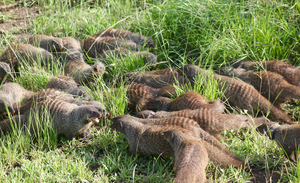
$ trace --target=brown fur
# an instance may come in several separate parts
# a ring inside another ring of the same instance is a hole
[[[97,76],[102,77],[105,71],[105,66],[100,62],[95,63],[93,66],[91,66],[85,63],[78,60],[69,60],[66,64],[64,69],[65,73],[65,75],[68,75],[74,78],[74,80],[78,83],[82,83],[87,84],[94,81],[94,77]]]
[[[155,88],[159,88],[170,85],[176,84],[178,83],[184,85],[189,85],[189,83],[190,83],[188,79],[176,73],[172,74],[164,75],[147,75],[149,74],[144,75],[140,75],[137,73],[126,73],[123,75],[124,79],[126,78],[131,82],[145,84],[151,87]]]
[[[29,99],[29,98],[33,96],[34,92],[27,90],[19,84],[17,83],[6,83],[2,85],[0,91],[0,113],[6,112],[6,105],[10,113],[15,113],[15,109],[13,108],[17,108],[21,102],[26,103]]]
[[[96,58],[100,57],[101,59],[101,54],[102,54],[107,50],[115,50],[121,47],[129,49],[134,51],[138,51],[139,47],[137,44],[131,41],[129,41],[123,42],[125,41],[120,38],[106,37],[100,37],[96,38],[89,38],[83,41],[81,47],[82,45],[82,49],[85,50],[86,53],[89,57]]]
[[[16,44],[14,45],[10,45],[3,54],[0,58],[0,62],[5,62],[9,64],[11,68],[14,68],[14,71],[18,71],[18,68],[22,62],[25,62],[31,65],[33,64],[33,61],[37,63],[39,60],[42,66],[49,66],[50,69],[56,64],[56,60],[52,55],[51,53],[44,49],[35,47],[29,44]]]
[[[132,123],[136,124],[155,125],[170,127],[178,127],[183,128],[190,131],[196,135],[196,137],[204,140],[203,142],[206,149],[209,155],[210,160],[215,163],[223,167],[230,165],[237,167],[244,166],[244,164],[236,155],[232,153],[221,143],[216,138],[212,136],[201,128],[197,122],[193,120],[188,118],[178,117],[165,118],[157,119],[143,119],[135,117],[128,115],[124,115],[113,118],[112,121],[117,124],[123,124]]]
[[[300,69],[286,62],[275,60],[270,60],[272,61],[254,62],[249,61],[245,62],[243,60],[240,64],[239,62],[239,66],[247,70],[254,70],[256,67],[265,69],[268,71],[274,72],[283,76],[287,82],[288,82],[293,85],[300,86]]]
[[[141,35],[130,32],[123,29],[108,29],[103,31],[102,31],[97,34],[93,36],[93,38],[104,37],[108,36],[116,38],[120,38],[126,40],[130,40],[137,44],[142,46],[144,45],[147,47],[151,48],[155,48],[155,46],[154,42],[151,38]]]
[[[168,141],[174,150],[175,154],[175,158],[174,171],[176,174],[176,181],[174,182],[181,183],[204,183],[206,180],[206,172],[205,174],[206,167],[209,161],[207,152],[203,145],[199,140],[192,136],[185,133],[181,130],[171,130],[161,133]]]
[[[124,58],[129,55],[133,55],[137,56],[137,58],[144,60],[144,64],[148,64],[152,66],[152,68],[155,68],[157,63],[157,56],[152,53],[145,51],[136,51],[138,52],[132,51],[128,51],[127,49],[123,48],[118,48],[120,49],[113,50],[109,50],[105,51],[99,56],[101,61],[105,63],[107,62],[107,60],[110,56],[114,56],[120,58]]]
[[[40,47],[50,52],[55,50],[59,50],[63,49],[63,44],[62,39],[53,37],[54,36],[40,35],[33,35],[35,36],[31,36],[28,41],[29,43],[30,44],[36,47]]]
[[[76,104],[72,104],[56,99],[47,99],[49,100],[44,100],[38,103],[35,108],[27,112],[23,115],[18,116],[14,116],[12,122],[8,119],[0,122],[0,128],[4,133],[12,129],[16,125],[21,128],[21,127],[26,126],[32,133],[36,132],[37,125],[35,121],[45,118],[44,114],[45,111],[49,112],[53,121],[53,126],[57,134],[65,135],[69,140],[76,136],[80,136],[82,137],[88,135],[88,129],[92,126],[93,122],[99,122],[98,118],[102,116],[97,109],[93,106],[77,106]],[[31,121],[31,127],[28,127],[29,121]]]
[[[59,76],[55,77],[52,77],[48,84],[47,83],[46,89],[49,88],[55,89],[72,95],[84,97],[88,99],[92,99],[93,98],[89,95],[88,90],[87,88],[83,86],[79,86],[79,84],[75,82],[75,81],[72,77],[66,76]]]
[[[204,97],[199,94],[195,92],[186,92],[186,93],[174,99],[170,99],[165,97],[158,97],[148,103],[147,108],[147,109],[154,110],[173,111],[177,111],[185,109],[194,109],[207,108],[219,113],[223,113],[225,107],[224,104],[222,104],[220,100],[214,101],[207,101]]]
[[[248,128],[253,126],[254,125],[256,126],[261,124],[267,120],[263,117],[257,118],[252,119],[252,118],[246,115],[223,114],[218,113],[206,108],[200,108],[202,109],[197,109],[193,110],[187,109],[173,112],[159,111],[155,113],[152,111],[146,111],[141,114],[139,114],[139,116],[144,115],[145,117],[154,118],[159,118],[180,117],[184,117],[189,118],[194,120],[199,124],[202,129],[213,135],[217,137],[222,131],[227,130],[244,128]]]
[[[138,112],[142,110],[147,107],[148,102],[152,100],[156,97],[158,96],[162,96],[171,97],[171,95],[175,95],[176,93],[175,88],[171,86],[167,86],[160,88],[153,88],[148,86],[144,84],[132,84],[128,87],[127,94],[128,102],[132,105],[136,106],[136,111]]]
[[[93,106],[98,109],[98,110],[101,114],[105,116],[109,116],[109,114],[106,110],[105,106],[101,103],[97,101],[89,101],[82,99],[78,98],[74,98],[73,96],[63,92],[61,92],[55,89],[48,88],[36,93],[30,98],[28,100],[24,105],[19,108],[18,109],[20,114],[23,114],[30,110],[35,103],[50,99],[58,99],[62,101],[75,104],[79,106],[84,105],[89,105]]]
[[[269,122],[262,125],[257,128],[258,131],[263,134],[266,133],[270,138],[271,139],[276,141],[278,145],[284,149],[286,153],[286,154],[291,160],[296,162],[296,160],[294,156],[297,156],[297,150],[299,150],[300,140],[300,132],[299,134],[300,128],[300,124],[286,125],[278,125],[277,123],[273,122]]]
[[[232,69],[228,72],[225,74],[229,76],[234,76],[251,85],[260,92],[263,96],[271,101],[276,107],[281,108],[280,105],[284,102],[292,98],[300,99],[300,87],[291,84],[286,81],[282,75],[274,73],[274,72],[267,71],[263,71],[255,72],[251,70],[247,71],[245,69],[240,68],[236,69]]]
[[[277,120],[283,122],[283,123],[294,124],[290,117],[281,110],[275,107],[265,98],[252,86],[244,82],[230,77],[213,74],[213,79],[219,81],[219,88],[224,94],[225,98],[230,104],[246,110],[251,114],[255,114],[259,111],[266,115],[266,114],[270,113],[268,117],[272,120]],[[187,65],[182,69],[180,69],[180,72],[188,77],[192,80],[194,80],[195,76],[200,74],[206,77],[208,81],[209,72],[203,69],[201,69],[197,66],[189,64],[191,65]]]
[[[14,77],[9,64],[4,62],[0,62],[0,82],[1,84],[4,78],[5,80],[5,77],[7,77],[6,80],[13,80],[14,78]]]

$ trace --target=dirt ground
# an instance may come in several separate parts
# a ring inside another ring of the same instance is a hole
[[[3,39],[7,36],[11,37],[14,43],[24,42],[31,34],[29,29],[30,27],[30,23],[31,19],[39,16],[40,12],[37,6],[25,7],[27,6],[22,3],[18,2],[10,4],[8,4],[4,5],[0,3],[0,38]],[[0,44],[0,49],[4,49],[2,48],[6,46]]]

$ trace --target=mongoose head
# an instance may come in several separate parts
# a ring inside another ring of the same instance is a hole
[[[107,111],[105,107],[101,102],[97,101],[90,101],[89,104],[90,105],[94,106],[100,113],[102,116],[103,117],[109,117],[110,115]]]
[[[232,77],[237,76],[237,77],[242,74],[246,72],[247,72],[246,69],[241,68],[237,68],[235,69],[232,67],[222,67],[220,70],[220,74]]]
[[[3,78],[6,76],[11,79],[14,79],[14,77],[11,71],[11,69],[8,63],[2,62],[0,62],[0,77]]]
[[[95,123],[99,123],[99,117],[102,117],[102,115],[98,110],[98,109],[93,106],[81,106],[74,110],[72,114],[76,119],[75,119],[83,124],[87,124],[91,121]]]
[[[143,59],[145,64],[149,63],[152,67],[152,69],[155,69],[157,62],[157,56],[152,53],[147,53],[144,57]]]
[[[126,123],[127,124],[128,124],[135,121],[133,116],[128,115],[123,115],[116,117],[111,119],[111,120],[113,124],[110,125],[110,128],[119,132],[125,134]]]
[[[146,107],[148,109],[152,110],[157,111],[161,110],[166,111],[169,109],[170,104],[173,100],[169,98],[165,97],[158,97],[154,99],[150,101],[149,101]]]
[[[190,139],[196,139],[195,135],[192,131],[181,128],[178,127],[178,128],[171,129],[167,131],[162,132],[162,136],[167,140],[174,149],[176,152],[176,149],[179,149],[180,143],[185,140]]]
[[[271,139],[275,138],[274,137],[273,135],[275,130],[277,130],[275,129],[279,127],[282,126],[275,122],[268,122],[264,123],[255,129],[262,134],[267,134],[267,136]]]
[[[135,116],[135,117],[147,119],[149,118],[153,118],[153,117],[155,114],[155,112],[150,110],[145,110],[138,112]]]
[[[187,64],[189,65],[186,65],[182,68],[178,69],[178,74],[182,75],[186,75],[189,79],[193,79],[194,78],[200,73],[202,69],[201,70],[198,66],[191,64]]]
[[[98,75],[101,77],[104,73],[106,68],[105,67],[103,64],[104,63],[98,62],[96,63],[92,66],[92,70],[91,71],[93,74]]]
[[[3,95],[1,96],[0,97],[0,113],[6,112],[6,106],[7,108],[10,113],[15,113],[15,111],[13,107],[13,105],[9,99],[7,99],[7,97]]]
[[[50,45],[52,48],[52,50],[62,50],[64,46],[63,45],[62,39],[53,37],[52,42],[51,41]]]

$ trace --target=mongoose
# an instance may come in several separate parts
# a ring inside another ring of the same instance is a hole
[[[66,136],[70,140],[74,137],[78,136],[83,137],[88,135],[88,129],[92,126],[94,122],[96,123],[100,122],[98,118],[102,116],[97,109],[93,106],[77,106],[76,104],[72,104],[56,99],[50,99],[38,102],[35,108],[27,112],[23,115],[18,116],[14,116],[12,122],[8,119],[0,122],[0,128],[4,133],[12,129],[12,125],[16,125],[20,127],[25,126],[30,129],[31,133],[34,133],[36,130],[36,120],[40,119],[40,120],[44,118],[45,112],[49,112],[51,116],[53,122],[53,126],[58,135],[61,134]],[[32,125],[30,128],[28,126],[30,120]],[[38,115],[38,119],[35,119],[36,115]]]
[[[4,78],[7,77],[7,79],[14,79],[14,77],[9,64],[4,62],[0,62],[0,84]]]
[[[270,100],[276,107],[281,108],[281,104],[286,101],[292,98],[300,99],[300,87],[291,84],[286,81],[282,75],[273,72],[267,71],[260,71],[256,72],[251,70],[247,71],[245,70],[247,69],[240,68],[236,69],[230,68],[226,68],[227,72],[223,73],[229,76],[234,76],[251,85],[261,93],[261,95]]]
[[[266,132],[270,139],[271,139],[276,141],[278,145],[284,149],[288,158],[291,160],[295,162],[296,162],[297,154],[300,146],[300,132],[299,134],[300,128],[300,124],[286,125],[279,125],[278,123],[274,122],[267,122],[258,127],[257,128],[258,131],[263,134]]]
[[[100,62],[95,63],[93,66],[91,66],[85,63],[78,60],[69,60],[66,64],[64,68],[65,75],[67,75],[73,77],[76,82],[80,84],[82,83],[87,84],[89,83],[87,82],[93,81],[95,76],[100,76],[101,78],[105,71],[105,66]]]
[[[173,68],[165,68],[167,69],[155,70],[150,71],[138,72],[133,72],[125,73],[129,76],[139,75],[140,74],[149,76],[150,75],[166,75],[175,74],[179,73],[176,71],[179,69]]]
[[[46,87],[47,88],[52,88],[72,95],[79,96],[89,99],[91,99],[93,98],[89,95],[87,87],[81,86],[77,83],[75,81],[72,77],[66,76],[58,76],[56,77],[52,77],[51,79],[48,83]]]
[[[2,85],[0,89],[0,113],[6,112],[6,105],[10,113],[15,113],[14,107],[17,107],[21,102],[26,103],[29,99],[29,98],[33,96],[34,92],[27,90],[19,84],[17,83],[6,83]]]
[[[136,116],[144,116],[150,118],[159,118],[180,117],[184,117],[192,119],[196,121],[200,126],[204,130],[216,137],[223,131],[226,130],[245,128],[248,128],[254,125],[256,126],[261,124],[266,121],[266,118],[262,117],[252,119],[252,118],[246,115],[223,114],[218,113],[206,108],[196,109],[192,110],[188,109],[177,111],[172,112],[160,111],[156,112],[150,111],[144,111]]]
[[[126,40],[130,40],[139,45],[144,46],[151,48],[155,48],[155,46],[154,42],[151,38],[138,34],[133,33],[125,30],[123,29],[109,29],[102,31],[97,34],[93,36],[93,38],[104,37],[108,36],[116,38],[121,38]]]
[[[174,99],[172,99],[164,97],[158,97],[150,101],[147,106],[147,109],[154,110],[173,111],[177,111],[185,109],[194,109],[207,108],[218,113],[223,113],[225,107],[223,103],[219,100],[213,101],[208,101],[202,96],[199,93],[195,92],[186,92],[185,94],[181,95]]]
[[[135,117],[128,115],[122,115],[112,119],[113,123],[119,126],[123,126],[127,124],[135,124],[156,125],[170,127],[183,128],[192,132],[196,135],[196,137],[204,140],[203,143],[209,155],[210,160],[216,164],[221,165],[219,166],[225,167],[229,165],[236,167],[244,166],[244,163],[234,154],[227,149],[220,141],[210,134],[202,129],[199,124],[195,121],[191,119],[182,117],[175,117],[155,119],[143,119]]]
[[[164,86],[171,85],[175,84],[188,85],[190,84],[189,80],[183,76],[180,75],[176,73],[172,74],[164,75],[143,75],[143,73],[141,73],[141,75],[136,73],[132,73],[128,72],[130,73],[125,73],[123,76],[124,80],[128,79],[128,82],[131,82],[145,84],[151,87],[156,88],[160,88]]]
[[[174,87],[172,86],[165,86],[161,88],[153,88],[148,86],[144,84],[132,84],[128,87],[127,91],[127,95],[128,101],[131,105],[136,106],[136,111],[138,112],[146,108],[148,102],[152,100],[158,96],[162,96],[171,97],[172,95],[176,95],[176,92]]]
[[[62,39],[53,37],[54,36],[40,35],[34,35],[29,38],[28,43],[36,47],[39,47],[44,49],[50,52],[63,49],[63,44]]]
[[[101,57],[100,55],[105,52],[103,51],[110,50],[114,50],[119,48],[120,47],[126,48],[134,51],[138,51],[140,46],[139,46],[135,43],[131,41],[129,41],[123,42],[125,41],[120,38],[106,37],[101,37],[97,38],[89,38],[83,41],[81,44],[82,49],[84,50],[89,57],[96,58]]]
[[[246,61],[248,62],[243,61],[238,64],[238,66],[243,68],[247,70],[253,70],[257,67],[259,66],[268,71],[269,71],[277,73],[281,75],[285,78],[285,80],[291,84],[298,86],[300,86],[300,69],[288,63],[281,61],[276,60],[272,60],[270,61],[256,62]]]
[[[281,110],[275,107],[252,86],[240,80],[239,80],[225,76],[222,76],[217,74],[213,74],[213,79],[219,81],[218,87],[224,94],[224,99],[227,100],[230,104],[246,110],[251,114],[255,114],[259,111],[266,115],[269,113],[268,117],[272,120],[277,120],[283,122],[283,123],[294,124],[290,117]],[[179,73],[187,76],[193,83],[196,75],[203,75],[208,81],[209,77],[209,72],[194,65],[190,64],[183,67],[183,68],[178,70]]]
[[[134,55],[138,57],[138,58],[143,60],[144,62],[144,64],[150,64],[154,70],[155,66],[156,68],[157,60],[157,56],[152,53],[145,51],[130,51],[124,48],[118,48],[120,49],[112,50],[107,50],[105,51],[101,54],[99,56],[100,61],[107,63],[109,56],[114,56],[118,58],[124,58],[128,56],[129,55]]]
[[[185,133],[181,130],[169,130],[162,133],[163,137],[168,141],[174,150],[175,155],[174,166],[174,171],[176,175],[176,181],[174,182],[181,183],[204,183],[206,180],[206,167],[209,161],[207,152],[205,148],[201,142],[196,138],[192,136]]]
[[[59,91],[55,89],[48,88],[34,94],[32,97],[28,98],[27,102],[22,106],[17,108],[16,111],[17,109],[20,114],[23,114],[31,109],[34,104],[38,102],[50,99],[58,99],[62,101],[75,104],[79,106],[84,105],[89,105],[93,106],[98,109],[99,112],[104,116],[109,116],[109,114],[106,109],[104,105],[101,102],[97,101],[90,101],[78,98],[74,98],[72,95],[62,92]]]
[[[34,62],[38,63],[40,62],[42,66],[46,66],[50,68],[50,69],[57,63],[55,58],[53,57],[51,53],[44,49],[35,47],[29,44],[16,44],[14,45],[10,45],[3,54],[0,58],[0,61],[3,62],[10,64],[10,67],[14,69],[14,71],[18,71],[18,67],[19,67],[21,63],[25,62],[30,64],[31,66]]]
[[[154,118],[154,115],[157,114],[153,111],[151,110],[143,110],[135,114],[135,117],[146,119],[150,118]]]
[[[63,37],[62,40],[63,45],[65,52],[56,52],[55,55],[60,56],[64,63],[70,60],[79,60],[83,62],[84,62],[83,52],[82,51],[81,46],[79,41],[71,37]]]

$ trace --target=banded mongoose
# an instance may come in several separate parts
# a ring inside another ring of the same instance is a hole
[[[266,121],[266,118],[262,117],[252,119],[252,118],[246,115],[224,114],[218,113],[206,108],[202,108],[200,109],[196,109],[192,110],[188,109],[177,111],[172,112],[162,111],[155,112],[151,111],[141,111],[142,113],[136,116],[144,116],[150,118],[161,118],[178,117],[182,117],[189,118],[195,120],[199,124],[202,129],[206,131],[210,134],[216,137],[225,130],[232,130],[232,129],[236,130],[242,128],[248,128],[253,126],[257,126],[261,124]]]
[[[245,70],[247,69],[240,68],[236,69],[230,68],[226,68],[225,74],[228,76],[234,76],[251,85],[261,93],[261,95],[270,100],[276,107],[281,108],[281,104],[286,101],[292,98],[299,99],[300,99],[300,87],[291,84],[286,81],[282,75],[273,72],[267,71],[260,71],[256,72],[251,70],[247,71]]]
[[[9,66],[15,70],[13,71],[18,71],[18,67],[23,63],[27,63],[31,65],[35,62],[36,63],[41,63],[41,66],[45,66],[50,68],[51,69],[57,63],[55,58],[53,57],[51,53],[44,49],[35,47],[29,44],[17,44],[13,45],[10,45],[3,54],[0,58],[0,62],[5,62],[11,65]]]
[[[144,46],[151,48],[155,48],[155,46],[154,42],[151,38],[138,34],[127,31],[123,29],[108,29],[103,31],[102,31],[97,34],[93,36],[93,38],[104,37],[108,36],[116,38],[121,38],[125,40],[130,40],[139,45]]]
[[[174,171],[176,175],[176,183],[202,183],[206,182],[206,168],[209,161],[207,152],[204,146],[201,141],[194,137],[185,133],[184,131],[180,130],[169,130],[162,133],[164,137],[170,144],[174,150],[175,155],[174,166]]]
[[[5,77],[7,77],[6,80],[13,79],[14,79],[14,77],[9,64],[4,62],[0,62],[0,82],[2,82]]]
[[[271,140],[275,140],[279,146],[283,148],[285,150],[287,157],[291,160],[295,162],[298,161],[294,158],[297,158],[299,152],[300,138],[300,132],[299,134],[300,128],[300,124],[286,125],[279,125],[278,123],[274,122],[267,122],[256,128],[261,134],[267,133],[267,134]]]
[[[207,101],[205,97],[201,96],[199,93],[195,92],[186,92],[185,94],[181,95],[174,99],[167,98],[165,97],[158,97],[153,100],[150,101],[147,106],[147,109],[154,110],[173,111],[177,111],[185,109],[198,109],[205,108],[210,109],[218,113],[223,113],[225,107],[223,103],[219,100],[211,101]]]
[[[144,84],[132,84],[128,87],[127,92],[127,96],[129,104],[136,106],[135,108],[137,112],[138,112],[144,109],[145,108],[147,108],[148,102],[159,96],[171,97],[172,95],[176,95],[176,91],[174,87],[172,86],[165,86],[161,88],[153,88]]]
[[[75,82],[75,81],[72,77],[66,76],[55,76],[57,77],[52,77],[51,79],[48,83],[46,87],[47,90],[47,88],[51,88],[70,94],[76,96],[80,96],[88,99],[92,99],[92,98],[88,92],[88,90],[86,87],[82,86]]]
[[[93,66],[91,66],[79,60],[69,60],[66,64],[64,68],[65,75],[67,75],[73,77],[76,82],[80,84],[89,84],[87,83],[94,80],[96,76],[102,77],[105,71],[105,66],[100,62],[95,63]]]
[[[84,137],[89,135],[88,130],[93,124],[99,122],[99,117],[101,117],[101,113],[93,106],[77,106],[76,104],[72,104],[56,99],[49,99],[40,102],[36,104],[35,108],[27,112],[23,115],[18,116],[14,116],[11,121],[8,119],[0,122],[0,130],[5,133],[10,130],[11,130],[13,125],[16,125],[21,128],[21,127],[26,126],[32,133],[36,132],[37,125],[36,122],[45,118],[45,113],[49,113],[55,131],[59,134],[65,135],[70,140],[74,137]],[[29,127],[28,125],[31,120],[31,126]],[[36,115],[38,118],[37,120]]]
[[[276,60],[272,60],[270,61],[257,62],[247,61],[248,62],[243,61],[237,64],[238,66],[247,70],[254,70],[255,68],[260,66],[260,67],[269,71],[277,73],[281,75],[285,78],[285,80],[291,84],[298,86],[300,86],[300,69],[286,62]]]
[[[62,40],[63,45],[64,49],[64,52],[57,52],[55,53],[56,55],[61,57],[62,60],[63,58],[63,62],[66,62],[70,60],[79,60],[83,62],[84,62],[83,52],[82,51],[81,46],[79,41],[71,37],[63,37]]]
[[[29,38],[28,43],[36,47],[39,47],[44,49],[50,52],[59,50],[63,49],[63,43],[61,38],[57,38],[52,36],[42,35],[34,35]]]
[[[102,54],[107,50],[114,50],[119,48],[122,47],[130,50],[137,51],[139,50],[140,46],[130,40],[125,42],[121,38],[105,37],[101,37],[97,38],[89,38],[83,41],[81,44],[82,49],[84,50],[89,57],[96,58],[100,57],[101,59],[101,54]]]
[[[210,134],[202,129],[197,122],[191,119],[182,117],[175,117],[156,119],[143,119],[135,117],[128,115],[124,115],[113,118],[112,120],[114,124],[119,126],[123,126],[127,124],[138,124],[153,125],[157,125],[166,127],[170,127],[183,128],[192,132],[196,135],[197,138],[203,139],[203,143],[209,155],[210,160],[215,163],[223,167],[228,167],[226,166],[232,165],[236,167],[244,166],[244,163],[234,154],[227,149],[220,141]],[[128,133],[130,133],[130,129],[129,131]]]
[[[213,79],[219,81],[218,84],[219,89],[224,93],[224,99],[227,100],[230,104],[246,110],[251,114],[255,115],[258,111],[263,113],[265,116],[269,113],[268,117],[272,120],[276,121],[277,120],[281,122],[290,124],[294,124],[290,117],[281,110],[275,107],[252,86],[240,80],[239,80],[225,76],[222,76],[217,74],[213,74]],[[205,77],[208,82],[210,72],[200,68],[197,66],[190,64],[184,66],[184,68],[178,70],[179,73],[187,76],[193,83],[196,76],[201,75]]]
[[[183,76],[182,76],[177,73],[165,75],[147,75],[149,74],[144,75],[143,73],[132,73],[128,72],[130,73],[125,73],[123,76],[124,80],[128,79],[128,82],[131,82],[145,84],[151,87],[156,88],[162,88],[160,87],[176,84],[185,85],[189,85],[190,83],[188,79]]]
[[[156,67],[157,61],[157,56],[152,53],[145,51],[130,51],[124,48],[118,48],[120,49],[112,50],[107,50],[105,51],[101,54],[99,56],[100,61],[107,63],[108,59],[109,58],[113,58],[115,57],[120,58],[124,58],[130,55],[136,56],[139,59],[144,61],[144,64],[148,64],[152,66],[152,70],[153,69]]]
[[[17,83],[6,83],[2,85],[0,89],[0,113],[2,113],[6,112],[6,106],[10,113],[15,113],[14,107],[15,108],[17,108],[21,102],[26,103],[34,94],[34,92],[27,90],[19,84]]]
[[[55,89],[47,88],[49,89],[45,89],[39,92],[34,93],[34,95],[28,99],[26,103],[24,101],[24,105],[18,108],[20,114],[24,114],[26,112],[30,110],[35,103],[50,99],[58,99],[62,101],[75,104],[79,106],[84,105],[89,105],[93,106],[98,109],[99,112],[104,116],[109,116],[109,114],[106,109],[104,105],[101,102],[97,101],[90,101],[83,99],[78,98],[74,98],[72,95],[59,91]]]

